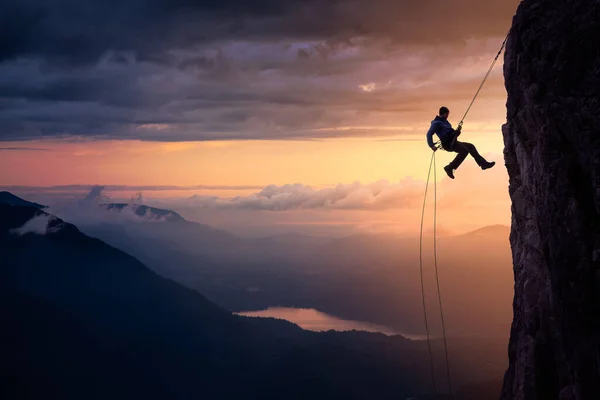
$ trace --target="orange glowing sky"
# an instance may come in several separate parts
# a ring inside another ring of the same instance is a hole
[[[44,151],[5,151],[0,159],[0,169],[6,172],[0,177],[2,186],[20,185],[43,186],[77,184],[164,185],[186,186],[199,184],[232,186],[301,183],[318,186],[356,181],[369,182],[381,179],[397,180],[409,176],[419,179],[425,179],[431,153],[422,136],[400,139],[327,139],[316,141],[246,141],[159,143],[135,141],[99,141],[83,143],[65,143],[50,141],[27,143],[31,147],[48,149]],[[469,137],[477,144],[482,153],[502,153],[502,140],[498,128],[495,134],[473,134]],[[453,156],[449,153],[438,153],[439,162],[447,163]],[[9,147],[23,146],[23,143],[7,143]]]
[[[226,199],[236,196],[251,196],[267,185],[304,184],[316,190],[357,181],[366,184],[379,181],[425,180],[431,153],[425,142],[425,133],[441,104],[451,108],[450,121],[456,126],[502,41],[518,1],[493,1],[485,7],[465,0],[443,2],[447,16],[439,15],[440,0],[419,2],[376,2],[359,13],[344,0],[331,10],[332,21],[321,20],[308,5],[300,14],[294,1],[276,11],[271,26],[261,19],[260,11],[240,2],[248,31],[238,37],[220,36],[217,28],[204,42],[190,43],[175,33],[163,41],[144,44],[130,41],[98,44],[92,31],[82,34],[92,47],[89,53],[64,53],[51,31],[34,39],[45,45],[24,47],[21,53],[2,58],[0,67],[0,188],[55,186],[64,185],[180,186],[180,191],[144,190],[146,198],[210,196]],[[480,225],[509,222],[506,172],[475,170],[469,157],[453,182],[444,179],[442,168],[454,155],[438,151],[438,181],[443,183],[448,205],[460,219],[475,215]],[[505,97],[501,59],[465,123],[462,140],[474,142],[482,154],[498,162],[503,170],[501,126],[505,119]],[[404,220],[410,208],[397,201],[384,219]],[[190,26],[195,30],[204,16],[200,4],[198,14],[190,13]],[[142,25],[120,28],[125,39],[144,29]],[[110,20],[113,11],[101,9],[100,14]],[[363,215],[362,220],[380,221],[381,217]],[[297,23],[304,18],[312,21],[309,28]],[[196,185],[215,186],[207,189],[185,189]],[[474,204],[473,197],[497,196],[492,200],[484,198]],[[445,35],[432,33],[447,25]],[[152,18],[181,18],[178,14]],[[478,18],[465,18],[465,11]]]

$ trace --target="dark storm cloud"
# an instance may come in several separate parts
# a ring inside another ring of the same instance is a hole
[[[271,39],[290,38],[302,40],[331,39],[326,45],[309,48],[305,51],[327,52],[348,38],[358,36],[377,37],[403,43],[440,42],[471,37],[499,35],[505,32],[517,2],[502,0],[489,1],[469,0],[338,0],[224,0],[202,1],[180,0],[98,0],[87,1],[68,0],[4,0],[0,6],[0,25],[3,31],[0,37],[0,61],[22,56],[39,55],[57,62],[83,64],[96,62],[107,50],[136,51],[141,59],[160,60],[166,51],[222,39]]]
[[[44,148],[39,148],[21,147],[0,147],[0,151],[52,151],[52,150]]]
[[[421,1],[393,0],[262,0],[258,1],[124,0],[85,1],[67,0],[5,0],[0,3],[0,140],[27,140],[48,137],[86,137],[168,141],[236,139],[307,139],[340,136],[340,132],[321,129],[337,125],[391,123],[394,118],[391,114],[416,113],[426,103],[440,70],[455,68],[472,52],[464,38],[502,38],[518,1],[432,0]],[[457,96],[471,90],[471,80],[458,78],[435,90]],[[344,130],[343,136],[374,134],[363,130]],[[366,93],[358,88],[373,81],[373,90]],[[422,61],[405,62],[408,55]],[[402,65],[384,66],[395,59]]]
[[[77,193],[82,191],[87,192],[100,189],[100,191],[178,191],[210,190],[221,191],[225,191],[229,190],[233,191],[256,190],[263,189],[264,186],[248,185],[239,185],[235,186],[221,185],[197,185],[185,186],[163,185],[139,185],[135,186],[127,185],[106,185],[102,186],[94,185],[56,185],[54,186],[5,186],[0,188],[7,191],[23,191],[48,193],[53,192],[70,192]]]

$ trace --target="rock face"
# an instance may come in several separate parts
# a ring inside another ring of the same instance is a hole
[[[509,348],[510,365],[505,377],[502,399],[577,400],[600,399],[600,0],[523,0],[517,12],[506,48],[504,72],[508,94],[507,123],[503,128],[506,166],[510,177],[510,193],[512,200],[512,230],[510,238],[513,253],[515,282],[514,317]]]

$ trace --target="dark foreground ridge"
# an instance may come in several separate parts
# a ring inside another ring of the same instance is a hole
[[[106,399],[241,399],[405,399],[430,390],[425,343],[402,338],[358,332],[310,333],[284,321],[238,317],[216,306],[199,293],[156,275],[133,257],[79,231],[76,227],[35,208],[0,204],[0,338],[0,398],[11,399]],[[472,340],[454,354],[457,382],[464,384],[472,380],[477,367],[460,368],[482,360],[482,345],[474,345]],[[47,222],[47,229],[17,230],[33,218]]]
[[[505,78],[508,95],[508,122],[504,128],[505,158],[509,175],[513,217],[511,239],[514,263],[515,281],[514,318],[509,349],[510,365],[505,377],[502,399],[576,400],[600,399],[600,45],[600,0],[524,0],[514,20],[505,57]]]
[[[39,209],[44,209],[48,207],[37,203],[27,201],[9,192],[5,191],[0,191],[0,203],[3,204],[21,206],[26,206],[33,207]]]

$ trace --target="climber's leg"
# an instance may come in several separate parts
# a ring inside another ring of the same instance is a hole
[[[449,151],[458,153],[452,162],[448,166],[450,169],[455,170],[459,167],[466,158],[470,152],[470,149],[462,142],[456,141],[452,147]]]

